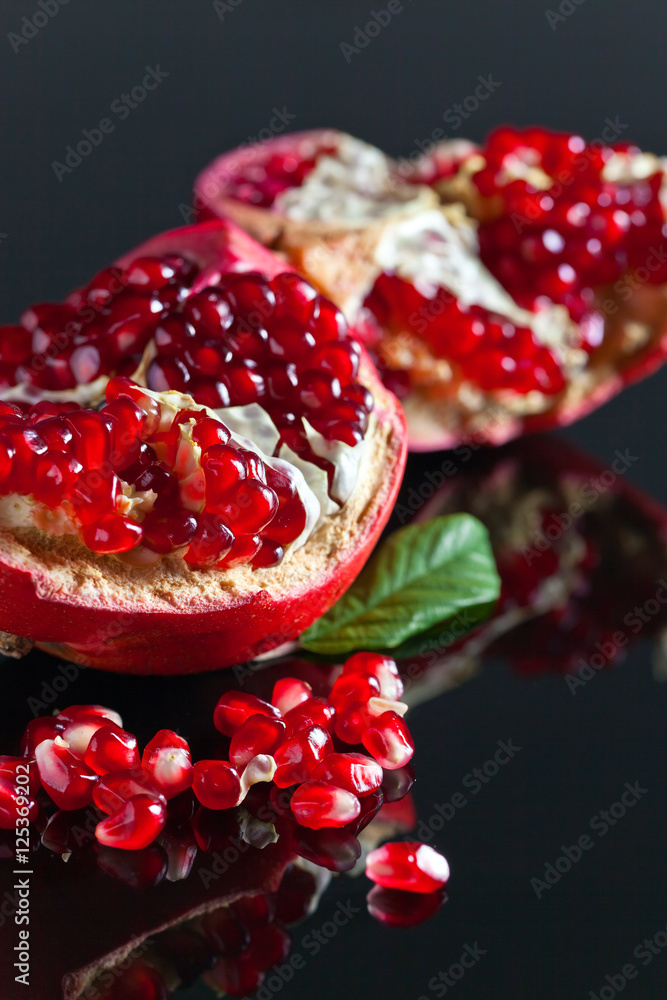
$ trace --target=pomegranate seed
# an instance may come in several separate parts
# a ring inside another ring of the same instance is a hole
[[[279,745],[286,739],[286,727],[284,721],[259,714],[247,718],[245,722],[238,728],[232,736],[229,755],[230,759],[237,768],[244,768],[256,754],[273,754]]]
[[[21,741],[21,752],[24,757],[34,757],[35,749],[38,745],[46,740],[54,740],[56,736],[62,733],[64,726],[58,719],[51,717],[39,717],[34,719],[28,724]]]
[[[366,897],[368,912],[375,919],[388,926],[404,928],[421,925],[436,914],[448,897],[441,891],[418,894],[399,889],[386,888],[376,884]]]
[[[51,798],[60,809],[71,810],[83,808],[91,802],[93,789],[98,777],[96,773],[71,753],[59,735],[54,738],[41,741],[36,747],[34,751],[40,778],[43,786]]]
[[[272,924],[261,927],[254,927],[251,932],[251,938],[249,950],[249,955],[253,965],[262,972],[266,972],[286,959],[290,953],[291,941],[289,934],[281,928]]]
[[[421,893],[429,893],[441,889],[449,879],[449,865],[444,857],[428,845],[417,842],[392,842],[377,848],[368,855],[366,863],[366,876],[383,887]]]
[[[93,734],[84,757],[85,763],[98,774],[105,774],[111,771],[136,768],[141,764],[135,736],[111,724],[99,729]]]
[[[278,787],[284,788],[307,780],[317,764],[332,751],[333,745],[328,731],[319,726],[314,725],[285,740],[276,750],[273,756],[276,763],[276,770],[273,780]]]
[[[362,736],[362,743],[371,755],[380,763],[382,767],[390,770],[402,767],[412,758],[414,751],[414,744],[407,727],[401,718],[394,712],[388,711],[374,719]]]
[[[358,798],[349,791],[319,780],[309,780],[301,784],[292,797],[291,808],[298,823],[311,829],[320,829],[326,827],[342,827],[352,822],[359,814],[361,806]]]
[[[366,796],[380,788],[383,778],[382,767],[373,759],[358,753],[331,753],[321,761],[313,771],[311,777],[315,780],[320,780],[344,789],[360,797]]]
[[[293,708],[286,714],[284,719],[287,729],[287,735],[292,736],[314,725],[319,726],[333,734],[336,717],[336,709],[322,697],[311,697]]]
[[[166,799],[171,799],[192,786],[193,777],[193,768],[189,751],[180,747],[162,746],[153,751],[144,765],[146,771],[150,779]]]
[[[19,787],[26,789],[33,798],[37,795],[41,787],[36,761],[22,757],[0,756],[0,777]],[[25,770],[26,766],[28,770],[27,783],[25,779],[26,775]],[[17,783],[17,777],[21,775],[21,781]]]
[[[93,791],[93,800],[96,806],[103,812],[110,814],[118,812],[130,798],[140,795],[151,795],[159,802],[166,804],[166,800],[140,768],[133,769],[124,769],[108,772],[100,778]]]
[[[312,687],[306,682],[294,677],[288,677],[278,680],[274,685],[271,702],[279,711],[284,716],[293,708],[312,698]]]
[[[236,958],[221,958],[212,969],[204,975],[206,981],[217,993],[224,992],[230,996],[239,997],[249,996],[257,991],[264,981],[264,974],[254,966],[247,950]]]
[[[400,801],[410,792],[415,780],[414,771],[411,765],[384,772],[382,788],[385,803],[390,803]]]
[[[183,750],[190,756],[190,749],[187,741],[172,730],[168,729],[161,729],[145,747],[142,757],[142,768],[146,768],[154,752],[159,749],[166,747],[171,748],[175,748]]]
[[[132,797],[115,813],[100,822],[96,827],[95,834],[98,842],[104,845],[129,850],[139,850],[146,847],[153,842],[163,829],[166,819],[166,806],[153,795],[138,794]]]
[[[272,705],[253,695],[235,691],[229,691],[222,695],[218,702],[214,711],[214,725],[218,731],[227,736],[232,736],[237,729],[250,717],[257,714],[280,720],[280,712]]]
[[[194,764],[193,787],[195,794],[204,807],[211,809],[219,810],[232,808],[238,804],[241,793],[241,782],[239,774],[234,765],[227,761],[215,760],[203,760]]]
[[[109,725],[109,720],[97,715],[91,715],[87,716],[83,715],[65,726],[61,734],[63,739],[68,745],[70,752],[79,758],[83,760],[93,735],[100,729]]]
[[[115,514],[111,514],[101,518],[95,523],[84,528],[83,539],[88,548],[99,554],[109,554],[129,551],[141,542],[143,535],[142,527],[130,518]]]
[[[259,927],[263,927],[273,922],[275,915],[274,896],[263,893],[242,896],[231,904],[230,908],[236,917],[247,927],[252,930]]]
[[[376,678],[380,686],[380,693],[382,697],[394,700],[399,700],[403,693],[403,685],[395,661],[379,654],[371,653],[357,653],[347,660],[343,669],[343,675],[369,674]]]
[[[39,813],[39,805],[30,795],[28,789],[18,784],[4,776],[0,776],[0,829],[12,830],[16,828],[19,815],[31,823],[35,821]]]
[[[286,871],[281,881],[276,898],[276,918],[279,923],[288,926],[298,923],[310,913],[312,904],[317,895],[318,883],[313,873],[293,864]]]
[[[59,712],[57,718],[58,723],[63,726],[69,723],[78,721],[82,719],[87,719],[91,716],[97,716],[114,724],[120,728],[123,728],[123,722],[121,716],[113,710],[101,705],[92,704],[90,705],[73,705]]]
[[[371,723],[372,717],[367,705],[360,701],[350,703],[342,713],[337,716],[335,724],[335,734],[341,741],[355,746],[360,743],[364,734]]]
[[[329,695],[329,699],[335,706],[339,714],[349,704],[359,702],[366,705],[370,699],[380,696],[380,685],[377,679],[369,674],[353,674],[348,676],[343,675],[336,680]]]
[[[235,958],[249,946],[250,938],[248,930],[239,920],[228,906],[222,906],[217,909],[210,911],[203,916],[201,922],[202,932],[215,948],[219,955],[226,958]]]
[[[102,1000],[167,1000],[169,992],[161,975],[154,967],[143,961],[136,961],[128,968],[121,971],[115,979],[108,993],[101,994],[94,986],[97,996]]]

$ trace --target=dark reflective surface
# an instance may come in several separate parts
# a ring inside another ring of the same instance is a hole
[[[444,669],[417,665],[410,725],[417,745],[415,798],[419,834],[446,853],[452,868],[448,903],[427,924],[401,932],[378,924],[365,911],[368,882],[343,875],[333,880],[315,913],[292,930],[292,952],[304,961],[289,983],[277,983],[272,995],[289,998],[379,995],[390,1000],[429,998],[557,1000],[662,997],[667,979],[664,835],[667,690],[662,657],[656,655],[663,613],[642,609],[660,590],[664,548],[660,514],[633,497],[608,510],[608,491],[574,532],[598,547],[591,578],[580,572],[588,563],[575,539],[569,616],[552,615],[505,637],[479,669],[460,656]],[[218,152],[259,133],[277,108],[287,108],[292,129],[332,124],[365,136],[397,154],[408,155],[438,130],[478,138],[503,119],[581,130],[594,138],[616,115],[644,148],[667,149],[659,102],[664,74],[661,4],[572,4],[571,13],[549,25],[543,4],[448,4],[419,0],[347,64],[339,48],[368,20],[369,4],[244,3],[231,6],[222,21],[209,0],[153,5],[98,0],[95,5],[68,4],[16,52],[5,39],[0,65],[4,149],[0,223],[4,320],[11,321],[29,301],[63,295],[94,270],[151,233],[181,223],[195,173]],[[585,466],[584,479],[610,468],[618,450],[637,456],[620,479],[667,507],[664,414],[666,370],[552,440],[575,442],[595,456],[597,471]],[[70,684],[66,701],[99,701],[119,708],[142,739],[164,725],[196,737],[227,680],[219,676],[182,680],[123,679],[85,671]],[[52,976],[67,939],[78,962],[87,956],[67,927],[91,892],[87,941],[121,940],[147,903],[129,891],[119,914],[112,897],[123,883],[85,878],[56,858],[58,881],[35,882],[34,897],[45,916],[32,966]],[[44,699],[43,688],[60,676],[57,661],[35,655],[27,664],[2,663],[1,750],[13,749],[31,712],[27,698]],[[148,63],[171,75],[82,164],[58,182],[51,165],[108,113],[111,102],[140,82]],[[490,496],[492,463],[454,455],[454,500],[469,506]],[[588,662],[615,631],[628,634],[620,655],[573,689],[562,674],[564,663]],[[502,85],[455,129],[442,116],[490,74]],[[416,489],[443,464],[443,455],[412,459],[406,488]],[[24,0],[2,8],[2,39],[38,8]],[[0,997],[57,1000],[52,987],[14,987],[4,979]],[[8,963],[16,929],[6,922],[0,929],[1,959]],[[567,541],[565,531],[533,568],[558,569],[548,555]],[[190,889],[164,882],[157,888],[166,901]],[[179,994],[192,1000],[212,995],[201,983]],[[648,618],[639,629],[625,620],[638,606]],[[589,628],[572,632],[575,614],[586,612]],[[469,677],[470,681],[434,698],[429,693]],[[342,905],[352,917],[340,927],[332,921]],[[639,783],[634,806],[625,785]]]

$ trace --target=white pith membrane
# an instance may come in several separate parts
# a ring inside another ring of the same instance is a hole
[[[336,224],[344,223],[358,225],[391,216],[407,207],[418,208],[420,204],[430,199],[426,189],[398,182],[393,161],[377,148],[346,134],[341,134],[337,142],[335,155],[325,154],[320,156],[316,164],[300,186],[287,189],[276,197],[271,209],[296,222],[318,221]]]
[[[307,436],[313,451],[335,464],[335,472],[330,497],[327,472],[297,455],[285,445],[274,455],[280,434],[268,413],[257,403],[214,410],[195,402],[191,396],[174,390],[155,392],[141,386],[141,392],[160,405],[160,423],[156,434],[169,430],[177,414],[190,410],[204,412],[227,428],[231,435],[229,445],[255,452],[265,465],[284,474],[293,483],[306,512],[306,523],[300,535],[284,547],[283,561],[289,559],[322,525],[327,517],[338,514],[355,491],[366,449],[366,440],[374,432],[376,417],[371,413],[367,432],[363,440],[354,446],[338,441],[328,441],[304,420]],[[0,528],[12,530],[33,527],[52,536],[74,535],[81,540],[81,528],[74,511],[67,502],[55,510],[29,496],[14,493],[0,497]],[[205,509],[205,479],[201,460],[202,450],[193,438],[194,419],[180,424],[181,438],[172,467],[179,481],[179,500],[182,507],[196,514]],[[140,524],[144,517],[153,507],[157,495],[151,491],[141,492],[121,479],[121,490],[116,509]],[[164,556],[140,544],[127,552],[109,557],[136,566],[148,566],[163,560]],[[38,397],[61,401],[78,401],[82,396],[81,389],[94,389],[92,385],[46,393]],[[15,400],[26,401],[22,386],[15,386],[6,391]],[[152,442],[159,461],[166,461],[166,444]],[[94,394],[98,399],[109,379],[105,376],[95,381]],[[182,560],[187,550],[186,546],[168,555]],[[32,404],[38,401],[36,390],[30,396]]]

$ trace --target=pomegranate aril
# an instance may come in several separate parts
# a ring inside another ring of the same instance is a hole
[[[246,478],[248,474],[247,462],[242,454],[234,448],[225,444],[213,444],[208,447],[202,457],[202,462],[206,479],[206,500],[208,509],[217,512],[217,504],[222,503]]]
[[[339,677],[335,682],[328,698],[336,708],[339,715],[344,711],[346,706],[359,702],[366,705],[370,699],[380,695],[380,683],[375,677],[369,674],[358,673]]]
[[[312,904],[317,894],[317,881],[313,873],[293,863],[286,871],[281,881],[276,897],[276,918],[279,923],[286,926],[290,926],[301,921],[310,913]]]
[[[281,719],[271,718],[265,715],[257,714],[248,718],[235,732],[231,739],[229,755],[232,762],[237,768],[242,769],[247,765],[252,758],[258,754],[267,754],[272,755],[276,749],[284,740],[286,736],[286,729],[285,724]]]
[[[14,830],[17,825],[17,820],[21,817],[22,822],[26,820],[30,823],[35,821],[39,813],[39,805],[30,795],[27,789],[4,776],[0,776],[0,829]]]
[[[316,830],[328,827],[343,827],[352,822],[359,814],[361,806],[358,798],[350,792],[322,781],[309,780],[301,784],[292,797],[291,809],[298,823],[303,826]]]
[[[215,565],[230,551],[234,540],[234,536],[222,519],[216,514],[204,512],[199,518],[196,530],[184,558],[186,562],[194,566],[203,568]]]
[[[369,674],[376,678],[379,683],[381,697],[399,700],[403,693],[403,685],[395,661],[390,658],[379,654],[362,652],[355,654],[347,660],[343,668],[343,675]]]
[[[278,787],[283,788],[306,781],[319,762],[334,749],[329,731],[319,726],[314,725],[297,733],[283,742],[273,754],[276,764],[276,769],[273,780]]]
[[[310,684],[296,677],[286,677],[278,680],[274,685],[271,698],[271,702],[284,716],[293,708],[312,698],[312,688]]]
[[[216,760],[204,760],[195,763],[193,773],[193,789],[198,799],[206,808],[214,810],[221,810],[233,808],[237,805],[241,796],[241,783],[239,774],[235,766],[228,761]]]
[[[0,759],[0,777],[14,785],[25,793],[26,790],[34,799],[41,787],[38,769],[35,760],[22,757],[17,757],[2,755]],[[21,781],[16,780],[20,775]]]
[[[100,777],[93,791],[93,801],[100,810],[108,814],[116,813],[130,799],[138,795],[151,795],[158,801],[166,804],[166,800],[139,767],[131,769],[121,769],[109,772]]]
[[[383,771],[381,766],[373,759],[358,753],[331,753],[321,761],[313,771],[311,776],[315,780],[320,780],[344,789],[360,797],[367,796],[376,791],[381,786],[383,778]]]
[[[144,753],[143,766],[149,778],[163,796],[169,800],[192,786],[193,777],[193,768],[189,751],[179,746],[171,746],[167,744],[154,749],[148,757]]]
[[[406,725],[400,717],[394,712],[389,711],[373,719],[371,723],[362,735],[362,742],[364,746],[383,768],[390,769],[399,768],[407,764],[414,754],[414,744]]]
[[[343,711],[338,713],[335,722],[335,734],[342,741],[351,745],[360,744],[363,735],[370,724],[372,717],[367,705],[363,702],[357,701],[347,704]]]
[[[145,518],[141,525],[144,545],[156,552],[163,554],[171,553],[176,549],[186,547],[193,539],[197,529],[197,518],[193,513],[184,509],[176,509],[169,511],[152,510]]]
[[[274,924],[270,924],[263,927],[252,928],[249,955],[254,966],[261,971],[265,972],[282,962],[288,957],[291,946],[291,939],[287,932]]]
[[[140,764],[140,757],[135,736],[112,724],[100,728],[93,735],[88,746],[84,759],[86,764],[98,774],[102,775],[114,770],[138,768]]]
[[[57,717],[57,721],[61,726],[87,718],[91,716],[97,716],[108,721],[106,724],[112,723],[122,729],[123,725],[122,717],[115,711],[107,707],[97,704],[91,704],[89,705],[72,705],[60,711]]]
[[[255,535],[268,526],[278,509],[278,499],[274,491],[269,487],[254,479],[249,479],[241,483],[231,499],[226,502],[217,504],[216,509],[227,525],[232,528],[235,534]]]
[[[94,785],[97,781],[99,775],[70,752],[66,743],[57,735],[54,739],[43,740],[35,748],[34,753],[42,785],[51,798],[60,809],[71,810],[83,808],[91,802]]]
[[[371,880],[384,887],[420,893],[429,893],[441,889],[449,879],[449,866],[445,858],[431,847],[420,842],[391,842],[377,848],[368,855],[366,863],[366,874]]]
[[[126,552],[137,546],[142,541],[143,533],[142,527],[130,518],[122,515],[111,514],[101,518],[93,524],[86,527],[83,533],[83,540],[87,547],[98,554],[109,554]]]
[[[197,422],[193,429],[193,439],[200,447],[203,453],[215,445],[226,445],[230,438],[230,432],[222,422],[213,419],[209,417],[205,417]]]
[[[249,931],[235,915],[228,906],[223,906],[204,914],[201,920],[201,928],[204,935],[211,943],[221,957],[230,958],[236,957],[248,946],[250,939]]]
[[[414,771],[411,765],[403,766],[405,767],[385,771],[383,776],[382,789],[385,803],[391,803],[400,801],[406,797],[414,784],[415,778]]]
[[[280,712],[271,704],[253,695],[238,691],[229,691],[222,695],[218,702],[214,711],[214,725],[218,731],[227,736],[232,736],[248,718],[257,714],[280,720]]]
[[[129,286],[135,286],[145,290],[155,290],[159,289],[176,278],[177,274],[176,267],[168,259],[162,258],[145,256],[136,258],[128,267],[125,278],[126,282]]]
[[[287,735],[292,736],[314,725],[319,726],[333,734],[336,717],[336,710],[326,699],[318,697],[311,697],[288,711],[284,718],[287,729]]]
[[[80,759],[84,759],[87,750],[93,735],[100,729],[109,725],[109,721],[98,715],[91,714],[82,716],[68,723],[62,731],[61,735],[63,740],[67,743],[70,751]]]
[[[166,819],[166,806],[153,795],[138,794],[129,799],[118,811],[99,823],[95,831],[96,838],[102,845],[129,850],[139,850],[146,847],[154,841],[163,829]]]
[[[264,973],[257,969],[247,951],[234,958],[223,958],[218,961],[212,970],[204,974],[205,981],[218,993],[222,992],[234,997],[250,996],[261,986],[264,980]]]

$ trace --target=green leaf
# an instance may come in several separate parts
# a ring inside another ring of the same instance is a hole
[[[392,655],[412,655],[420,643],[447,645],[488,616],[499,594],[500,583],[486,529],[478,520],[466,513],[435,518],[427,523],[409,525],[393,534],[372,559],[352,586],[332,608],[304,632],[299,641],[307,650],[326,655],[356,651],[392,651]],[[455,624],[457,632],[447,639]]]

